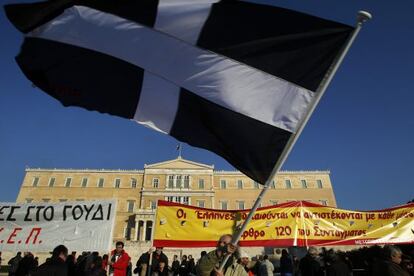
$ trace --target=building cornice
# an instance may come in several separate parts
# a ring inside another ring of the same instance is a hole
[[[221,170],[215,170],[197,169],[199,170],[181,168],[173,169],[175,168],[163,169],[157,169],[155,168],[148,171],[148,169],[144,170],[140,169],[135,169],[130,170],[126,169],[89,169],[87,168],[83,169],[61,168],[26,168],[25,171],[28,172],[54,172],[91,173],[130,173],[137,174],[135,173],[143,174],[144,172],[149,174],[166,173],[168,174],[174,172],[191,173],[195,174],[204,173],[209,173],[213,172],[213,174],[219,176],[229,175],[233,175],[246,176],[238,170],[231,171]],[[299,170],[295,171],[280,171],[278,175],[304,174],[330,174],[330,170]]]
[[[116,169],[74,169],[68,168],[64,169],[58,168],[26,168],[25,171],[28,172],[68,172],[95,173],[139,173],[143,174],[145,170],[136,170]]]
[[[281,171],[277,174],[280,175],[301,174],[330,174],[330,170],[298,170],[296,171]],[[232,171],[218,170],[214,170],[214,174],[219,176],[224,175],[236,175],[245,176],[244,174],[239,171],[236,170]]]

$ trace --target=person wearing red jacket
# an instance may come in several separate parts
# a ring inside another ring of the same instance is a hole
[[[130,261],[130,257],[129,256],[124,250],[124,243],[120,241],[119,240],[116,244],[116,249],[111,252],[111,255],[110,260],[108,263],[110,266],[110,270],[109,275],[112,276],[126,276],[127,274],[127,269]]]

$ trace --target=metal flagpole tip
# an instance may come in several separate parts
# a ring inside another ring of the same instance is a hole
[[[357,19],[358,23],[363,23],[371,19],[372,19],[372,15],[369,12],[361,10],[357,12],[359,13],[358,14]]]

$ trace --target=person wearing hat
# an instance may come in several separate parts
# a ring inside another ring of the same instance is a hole
[[[248,274],[250,276],[254,276],[254,272],[252,270],[250,266],[251,265],[250,262],[249,257],[245,251],[241,250],[240,255],[240,263]]]

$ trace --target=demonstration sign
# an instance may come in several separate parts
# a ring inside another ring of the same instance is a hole
[[[67,246],[69,250],[80,251],[107,251],[112,243],[112,235],[116,206],[116,200],[104,200],[100,201],[67,202],[54,204],[40,203],[29,203],[25,204],[9,203],[0,203],[0,251],[23,251],[46,252],[50,251],[58,245],[62,244]]]
[[[301,201],[302,202],[290,202],[269,207],[259,208],[243,234],[240,242],[240,246],[304,246],[317,245],[322,246],[345,245],[392,244],[405,243],[414,243],[414,203],[384,210],[363,212],[344,210]],[[166,201],[159,201],[158,205],[154,239],[154,246],[173,247],[192,247],[215,246],[219,237],[224,234],[233,233],[236,228],[240,226],[250,210],[240,210],[228,211],[199,208]]]

